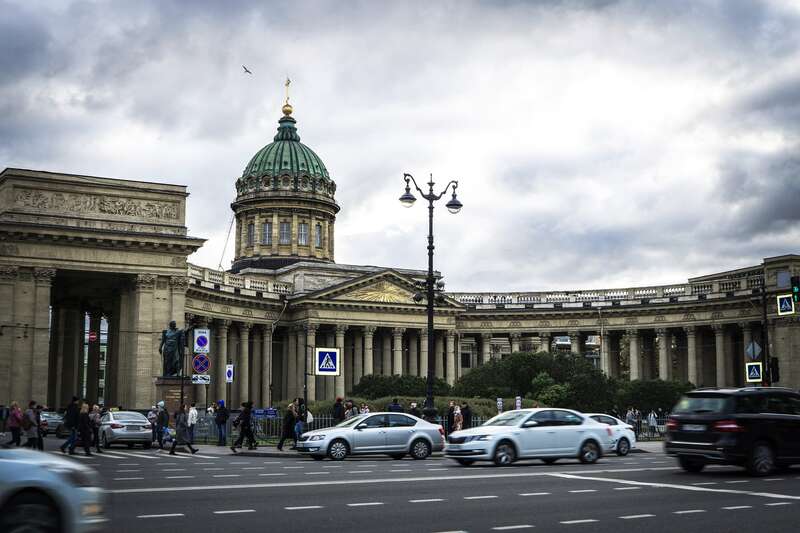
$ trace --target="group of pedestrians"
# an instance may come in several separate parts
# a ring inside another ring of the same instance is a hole
[[[313,415],[308,411],[304,398],[295,398],[287,407],[286,413],[283,415],[281,437],[276,448],[280,451],[283,451],[284,444],[287,439],[293,439],[293,445],[290,449],[296,449],[297,442],[305,431],[306,424],[313,421]]]
[[[33,449],[43,450],[43,439],[46,430],[41,419],[41,413],[45,408],[33,400],[29,402],[27,409],[24,412],[16,401],[12,402],[7,414],[4,413],[5,423],[5,427],[11,434],[11,440],[3,444],[6,447],[18,447],[22,446]],[[26,436],[26,442],[22,445],[22,437]]]
[[[632,426],[637,438],[644,437],[655,438],[662,435],[659,422],[665,418],[665,415],[653,409],[646,415],[637,409],[629,407],[624,417],[626,424]]]
[[[63,426],[70,433],[60,448],[62,453],[76,454],[75,450],[79,442],[83,448],[85,455],[92,456],[91,448],[95,447],[96,453],[102,453],[99,432],[103,412],[98,404],[92,405],[88,402],[79,400],[78,396],[73,396],[71,402],[67,407],[63,419]]]

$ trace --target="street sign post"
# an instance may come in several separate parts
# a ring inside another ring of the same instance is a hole
[[[234,365],[232,364],[226,364],[226,369],[225,373],[226,383],[230,383],[229,384],[234,382]]]
[[[99,338],[97,332],[93,331],[90,331],[88,334],[88,341],[91,342],[96,342],[98,339]]]
[[[205,354],[209,353],[210,343],[209,341],[210,337],[210,330],[205,328],[194,328],[194,343],[193,352],[197,354]]]
[[[200,353],[194,356],[192,360],[192,365],[193,369],[196,374],[206,374],[210,367],[210,360],[208,355]]]
[[[341,374],[341,363],[340,352],[338,348],[316,348],[315,351],[316,355],[315,360],[315,371],[316,375],[329,376],[337,376]]]
[[[777,314],[780,316],[789,315],[795,313],[795,305],[793,299],[792,294],[784,294],[776,296],[777,304]]]
[[[210,385],[211,381],[211,376],[207,374],[193,374],[191,377],[191,382],[195,385]]]
[[[515,399],[515,409],[518,410],[522,408],[522,400],[521,396],[516,396]]]
[[[502,413],[503,411],[503,398],[497,398],[496,401],[498,413]]]
[[[762,374],[762,362],[747,362],[746,365],[746,382],[751,383],[761,383],[763,379]]]
[[[754,360],[758,360],[762,350],[759,344],[755,341],[751,341],[747,346],[745,350],[745,353],[749,359]]]

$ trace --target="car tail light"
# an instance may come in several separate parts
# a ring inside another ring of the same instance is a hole
[[[141,428],[143,430],[148,430],[152,429],[150,424],[146,424],[148,425],[142,425]]]
[[[669,418],[666,423],[666,428],[668,431],[670,430],[674,431],[678,429],[678,423],[675,419],[671,418]]]
[[[712,431],[723,432],[743,432],[744,428],[738,424],[735,420],[722,420],[715,422],[712,426]]]
[[[120,429],[124,428],[124,425],[116,423],[113,423],[109,426],[113,429]]]

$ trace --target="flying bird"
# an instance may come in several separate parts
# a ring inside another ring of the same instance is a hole
[[[245,73],[252,75],[252,73],[246,66],[242,65],[244,72]]]

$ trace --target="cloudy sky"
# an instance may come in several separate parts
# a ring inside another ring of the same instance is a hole
[[[292,77],[292,99],[301,139],[321,156],[337,184],[337,263],[426,268],[426,211],[420,203],[408,211],[399,205],[403,171],[442,182],[457,178],[464,211],[454,216],[439,208],[436,216],[437,266],[451,291],[500,291],[615,287],[680,282],[687,278],[759,263],[763,257],[800,251],[800,3],[793,1],[611,1],[383,2],[144,1],[78,2],[0,1],[0,165],[183,184],[190,189],[188,223],[191,234],[209,239],[191,261],[214,268],[220,261],[235,193],[234,184],[251,155],[272,140],[279,116],[285,76]],[[233,257],[229,246],[223,265]]]

